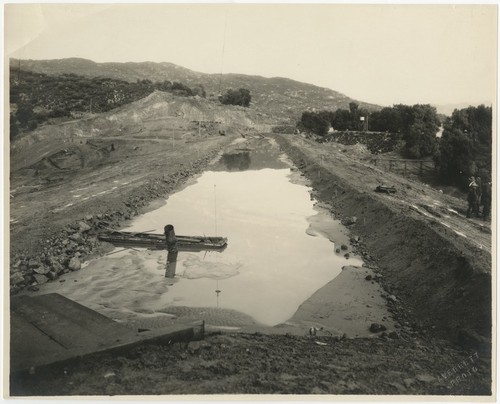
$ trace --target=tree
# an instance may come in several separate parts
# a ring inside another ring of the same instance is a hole
[[[349,104],[350,120],[350,129],[353,130],[359,130],[361,125],[361,121],[360,120],[361,114],[359,108],[359,104],[355,102],[350,102]]]
[[[347,130],[351,129],[351,123],[352,121],[350,111],[343,109],[337,109],[333,114],[333,116],[331,122],[333,128],[340,131]]]
[[[405,144],[403,151],[409,158],[419,158],[428,156],[434,154],[437,148],[436,134],[439,128],[440,123],[438,118],[436,109],[429,105],[423,105],[417,104],[409,109],[405,108],[403,112],[402,123],[403,121],[403,137]]]
[[[314,133],[321,136],[325,135],[330,127],[329,113],[325,111],[319,113],[315,112],[306,111],[302,113],[301,119],[297,125],[299,129],[308,132]]]
[[[193,91],[193,95],[197,95],[203,98],[206,98],[206,91],[203,85],[201,84],[200,84],[196,86],[191,90]]]
[[[376,131],[384,132],[397,133],[401,131],[402,125],[402,118],[400,113],[398,109],[390,107],[386,107],[381,110],[371,113],[369,117],[370,125],[370,129]]]
[[[443,181],[465,187],[467,178],[471,175],[479,174],[483,176],[491,176],[492,158],[492,108],[481,105],[477,107],[470,107],[454,111],[451,117],[446,120],[436,159],[441,177]]]
[[[16,117],[22,127],[27,127],[29,121],[34,119],[35,117],[33,110],[33,106],[29,102],[25,102],[20,104],[16,113]]]
[[[436,161],[442,181],[449,184],[456,184],[465,189],[467,178],[475,172],[476,168],[473,162],[472,147],[471,139],[463,132],[459,129],[455,129],[449,128],[443,132],[440,142],[439,151],[436,157]]]
[[[223,104],[228,105],[239,105],[245,107],[249,107],[251,100],[251,95],[249,89],[241,88],[237,90],[229,89],[223,94],[219,97],[219,101]]]

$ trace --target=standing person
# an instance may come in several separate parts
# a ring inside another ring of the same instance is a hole
[[[483,209],[482,216],[483,220],[488,220],[490,215],[491,209],[491,182],[488,178],[484,183],[482,187],[481,202],[482,207],[483,205]]]
[[[475,179],[472,175],[469,179],[468,192],[467,200],[468,202],[468,207],[466,217],[469,218],[471,217],[471,213],[474,213],[478,211],[476,210],[477,204],[477,182],[476,184]]]

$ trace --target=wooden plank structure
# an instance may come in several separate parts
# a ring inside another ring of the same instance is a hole
[[[146,248],[156,250],[163,250],[168,249],[167,242],[165,234],[151,234],[131,232],[114,231],[109,233],[103,233],[98,236],[99,240],[111,243],[116,246]],[[189,251],[193,252],[208,251],[223,251],[227,246],[227,238],[223,237],[207,236],[188,236],[176,235],[176,243],[178,251]]]
[[[11,374],[49,365],[65,362],[91,354],[102,352],[122,352],[141,344],[148,343],[162,343],[167,344],[179,341],[201,340],[204,336],[204,322],[172,326],[141,332],[130,329],[108,318],[57,293],[52,293],[33,297],[21,296],[11,298],[11,321],[10,366]]]

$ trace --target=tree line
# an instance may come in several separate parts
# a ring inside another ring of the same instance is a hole
[[[416,104],[412,106],[401,104],[371,112],[365,109],[360,109],[357,103],[351,102],[348,109],[338,109],[334,111],[304,111],[297,125],[299,130],[325,136],[331,128],[341,131],[355,131],[366,130],[399,134],[404,142],[401,151],[404,157],[414,159],[433,158],[436,163],[441,182],[464,186],[469,175],[481,175],[486,178],[491,172],[492,146],[492,109],[483,105],[454,111],[451,117],[440,119],[435,108],[428,104]],[[442,124],[443,130],[441,139],[436,136]]]

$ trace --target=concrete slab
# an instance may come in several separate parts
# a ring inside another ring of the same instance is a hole
[[[191,325],[172,326],[145,332],[137,332],[122,325],[92,310],[56,293],[52,293],[33,297],[25,296],[14,297],[11,301],[11,326],[10,365],[11,373],[56,363],[98,352],[105,352],[113,350],[126,349],[145,342],[170,343],[180,339],[187,340],[202,339],[204,332],[204,324],[199,322]]]

